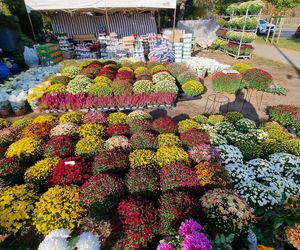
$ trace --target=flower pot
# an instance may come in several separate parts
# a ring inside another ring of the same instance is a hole
[[[257,90],[250,88],[248,88],[247,91],[249,94],[256,94],[257,92]]]
[[[16,116],[21,116],[25,114],[26,114],[27,111],[26,108],[21,108],[23,109],[13,109],[13,113],[14,112]]]
[[[11,112],[12,111],[8,108],[6,109],[0,109],[0,114],[3,116],[8,116]]]
[[[256,216],[255,220],[257,221],[255,222],[259,222],[263,220],[263,216]]]
[[[35,113],[41,113],[41,109],[37,107],[38,108],[34,108],[33,111]]]
[[[231,93],[227,92],[223,92],[222,95],[228,97],[232,96],[231,95]]]

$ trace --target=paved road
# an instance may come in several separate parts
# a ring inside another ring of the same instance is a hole
[[[265,58],[270,59],[287,64],[291,65],[291,66],[300,68],[300,52],[298,52],[291,50],[280,48],[279,48],[275,46],[260,44],[256,44],[254,45],[255,49],[255,54]]]

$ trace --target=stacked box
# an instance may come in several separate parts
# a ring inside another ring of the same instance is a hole
[[[182,61],[183,49],[183,43],[174,43],[175,55],[175,62],[180,62]]]
[[[191,33],[187,33],[183,35],[183,47],[182,51],[183,49],[182,56],[183,60],[185,59],[189,59],[191,57],[192,51],[192,44],[193,34]]]
[[[61,62],[63,59],[63,57],[61,49],[59,44],[47,44],[43,45],[37,46],[36,50],[42,66],[46,66],[51,64],[55,64]]]

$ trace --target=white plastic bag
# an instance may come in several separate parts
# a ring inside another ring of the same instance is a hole
[[[35,50],[32,48],[30,48],[26,46],[24,48],[24,58],[26,65],[28,65],[30,67],[35,67],[39,65],[39,60]]]

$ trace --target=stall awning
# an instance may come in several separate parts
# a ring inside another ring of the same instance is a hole
[[[176,9],[176,0],[83,0],[25,0],[26,7],[28,12],[32,10],[79,10],[97,9],[101,10],[106,9],[143,9],[147,10],[156,9]]]

